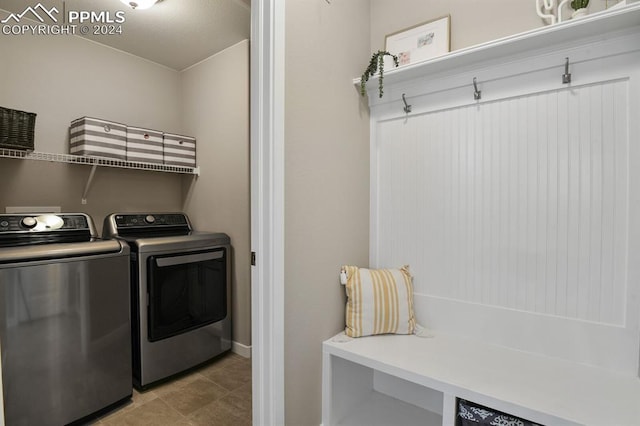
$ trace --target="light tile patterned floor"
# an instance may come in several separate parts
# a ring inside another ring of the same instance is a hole
[[[251,409],[252,405],[251,392],[251,360],[232,353],[228,353],[214,362],[176,380],[163,384],[141,393],[134,390],[131,403],[109,413],[92,424],[96,425],[139,426],[145,425],[162,426],[238,426],[251,425]]]

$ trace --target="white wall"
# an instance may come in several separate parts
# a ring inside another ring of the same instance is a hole
[[[475,104],[471,91],[460,89],[454,82],[468,80],[456,74],[412,86],[413,113],[407,118],[400,109],[375,107],[377,160],[374,217],[371,239],[372,262],[378,266],[410,264],[414,279],[415,312],[418,322],[432,330],[466,336],[476,340],[636,375],[638,367],[640,294],[631,264],[638,253],[634,248],[633,194],[637,192],[629,171],[636,160],[629,145],[634,133],[626,117],[634,116],[631,83],[638,61],[629,57],[606,62],[612,66],[604,72],[600,60],[589,61],[585,51],[602,51],[588,47],[528,58],[520,63],[507,57],[504,65],[483,68],[484,76],[497,76],[483,88],[483,100]],[[557,72],[546,71],[568,53],[581,56],[581,68],[574,75],[571,88],[562,84]],[[615,40],[606,51],[623,44]]]
[[[161,130],[180,130],[179,100],[180,96],[179,76],[176,71],[125,53],[73,36],[47,36],[39,37],[27,36],[3,36],[0,40],[0,54],[3,59],[3,65],[0,70],[2,89],[0,100],[3,106],[37,113],[36,128],[36,150],[47,152],[67,152],[68,126],[71,120],[84,116],[97,117],[127,124]]]
[[[181,72],[182,112],[184,132],[197,138],[197,157],[203,166],[186,204],[185,209],[197,230],[224,232],[230,236],[233,249],[232,306],[233,341],[244,346],[236,349],[241,353],[251,345],[250,302],[250,233],[249,138],[249,41],[245,40],[186,70]],[[189,179],[184,188],[186,194],[191,184]]]
[[[3,59],[0,69],[0,106],[37,113],[35,135],[35,149],[42,152],[68,153],[68,128],[71,120],[86,115],[154,129],[180,131],[179,96],[179,76],[175,71],[107,47],[74,36],[3,36],[0,40],[0,55]],[[0,211],[10,205],[27,206],[50,205],[61,206],[63,211],[83,211],[89,213],[100,229],[103,217],[116,210],[179,210],[182,202],[181,177],[177,175],[116,169],[99,169],[85,205],[80,202],[85,183],[89,173],[89,167],[32,161],[0,159],[0,179],[7,184],[0,185]]]
[[[288,0],[286,4],[285,111],[285,346],[285,422],[290,425],[318,425],[321,420],[321,342],[344,328],[344,289],[339,283],[338,274],[341,264],[366,264],[368,255],[368,180],[369,166],[368,111],[351,81],[369,58],[369,2],[365,0],[334,1],[329,4],[323,1]]]
[[[539,27],[545,24],[535,11],[536,0],[405,0],[401,2],[386,0],[371,0],[371,50],[385,49],[385,36],[406,28],[447,15],[451,15],[451,51],[493,40]],[[608,5],[615,4],[615,0],[605,1],[593,0],[588,7],[590,14],[602,10]],[[566,12],[572,13],[567,5]]]

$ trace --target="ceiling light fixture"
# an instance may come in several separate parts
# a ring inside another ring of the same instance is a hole
[[[120,1],[133,9],[147,9],[153,6],[158,0],[122,0]]]

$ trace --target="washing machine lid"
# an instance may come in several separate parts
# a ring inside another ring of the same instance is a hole
[[[93,239],[86,242],[36,244],[7,247],[0,247],[0,265],[13,264],[28,262],[55,260],[74,258],[85,258],[91,256],[115,254],[129,255],[129,247],[123,242],[116,240],[107,240]]]

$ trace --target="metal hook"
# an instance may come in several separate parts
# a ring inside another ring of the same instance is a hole
[[[407,104],[407,103],[404,92],[402,95],[402,99],[405,105],[403,109],[405,113],[409,114],[412,110],[412,106]]]
[[[566,57],[565,66],[565,72],[562,76],[562,82],[563,84],[567,84],[571,83],[571,73],[569,73],[569,59],[570,58]]]
[[[481,91],[479,91],[477,85],[477,81],[476,77],[473,78],[474,94],[474,100],[480,100],[481,98]]]

